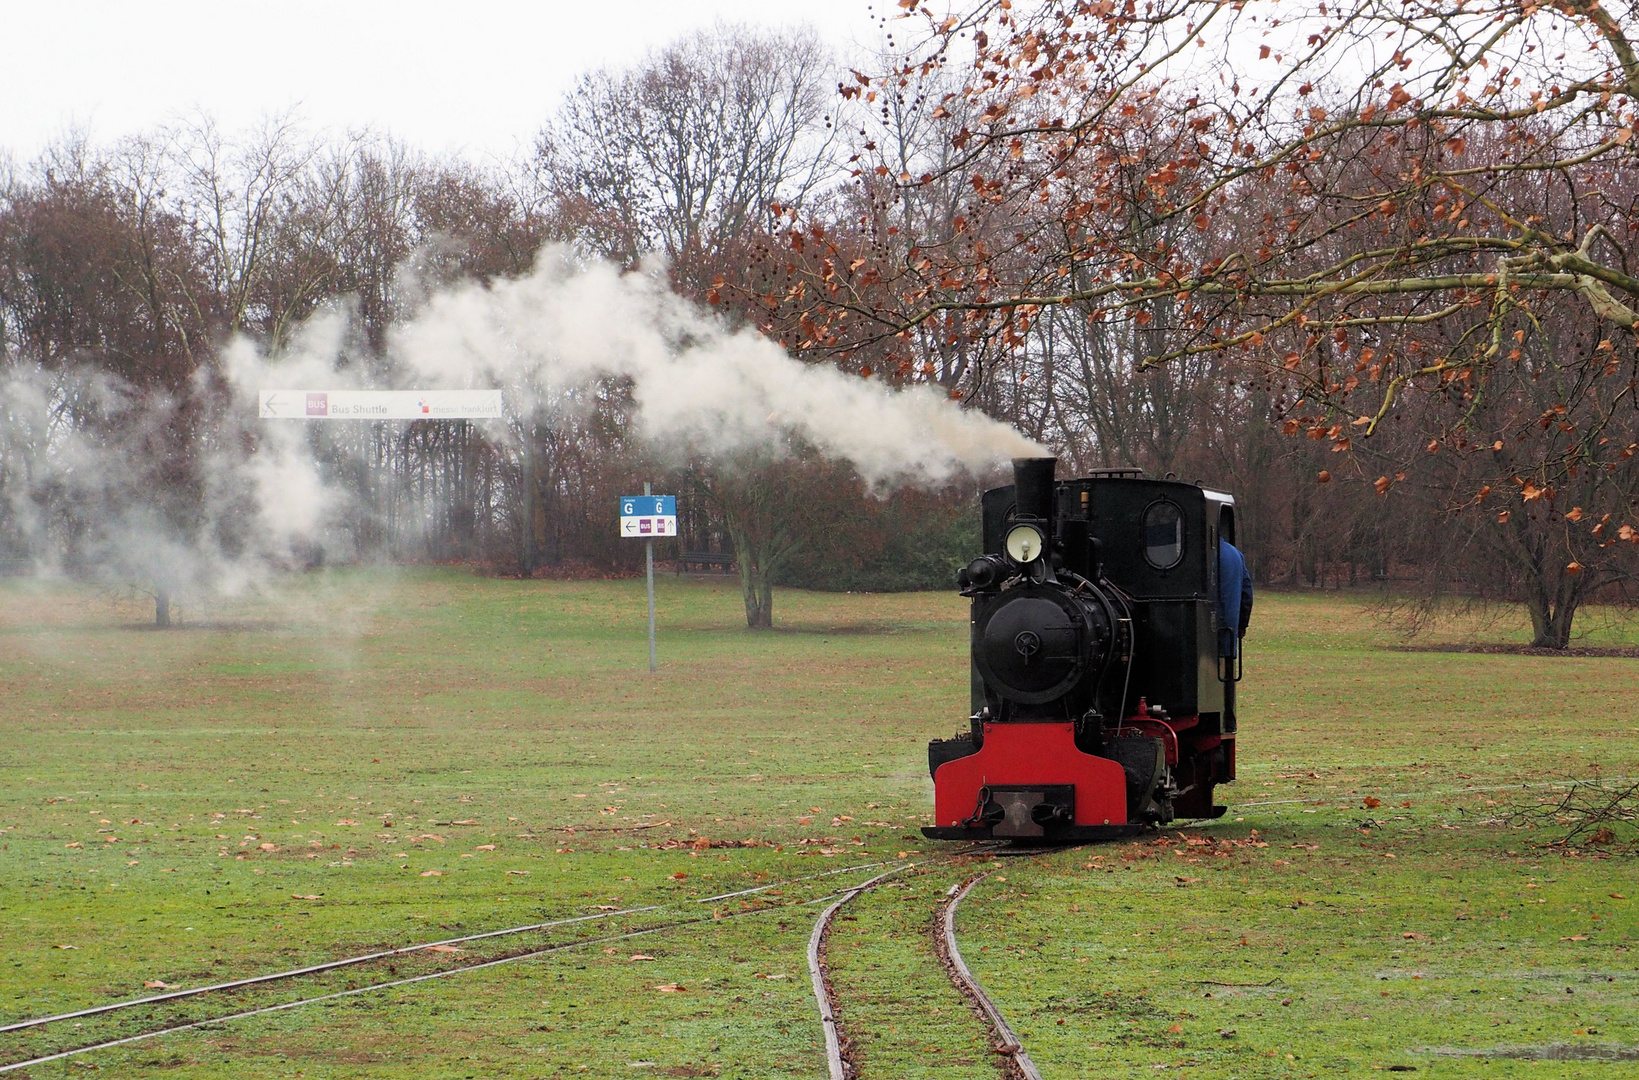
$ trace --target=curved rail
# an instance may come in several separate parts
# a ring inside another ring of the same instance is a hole
[[[1016,1074],[1026,1080],[1043,1080],[1040,1073],[1000,1011],[965,964],[958,946],[955,930],[955,917],[959,905],[975,885],[990,875],[986,873],[974,876],[961,886],[952,886],[951,895],[939,919],[941,951],[948,964],[952,978],[964,995],[982,1012],[993,1028],[999,1041],[998,1052],[1005,1055],[1012,1061]]]
[[[560,943],[522,951],[493,959],[345,990],[168,1026],[124,1037],[81,1046],[29,1059],[0,1065],[1,1074],[104,1049],[109,1049],[167,1035],[363,994],[490,968],[567,950],[639,937],[688,926],[712,924],[727,919],[770,912],[817,902],[810,900],[737,911],[714,912],[709,916],[680,920],[632,931]],[[899,867],[840,894],[840,899],[826,910],[833,911],[848,899],[881,880],[909,867]],[[800,880],[809,880],[845,871],[838,870]],[[720,896],[694,901],[703,904]]]
[[[667,905],[650,905],[590,915],[571,917],[444,939],[349,957],[293,969],[90,1007],[75,1011],[0,1025],[1,1034],[69,1020],[75,1020],[144,1005],[152,1005],[217,992],[232,990],[319,973],[436,948],[537,931],[585,922],[603,920],[664,909]],[[801,882],[881,866],[881,862],[841,868],[737,891],[696,899],[693,903],[702,904],[749,895]]]
[[[848,1080],[848,1067],[843,1055],[840,1035],[821,956],[824,941],[832,920],[837,911],[856,896],[888,878],[911,868],[908,864],[883,873],[845,891],[820,914],[810,938],[807,955],[812,984],[825,1035],[829,1080]]]

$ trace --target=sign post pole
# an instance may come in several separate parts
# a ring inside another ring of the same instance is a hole
[[[649,669],[652,673],[657,669],[656,653],[653,543],[652,537],[646,540],[646,560],[648,624]],[[644,494],[648,497],[651,493],[651,482],[644,482]]]
[[[646,542],[646,568],[649,642],[649,668],[651,672],[657,670],[654,586],[653,541],[655,536],[677,537],[677,513],[675,496],[652,496],[652,484],[645,482],[643,496],[621,496],[619,508],[620,519],[619,533],[622,537],[641,538]]]

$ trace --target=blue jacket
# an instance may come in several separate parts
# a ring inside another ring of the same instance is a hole
[[[1236,548],[1225,540],[1219,540],[1219,651],[1221,656],[1232,657],[1238,655],[1238,641],[1245,633],[1249,622],[1253,604],[1253,586],[1242,555]]]

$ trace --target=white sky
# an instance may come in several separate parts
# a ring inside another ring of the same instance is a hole
[[[0,0],[0,31],[6,43],[0,66],[0,154],[24,161],[71,128],[83,129],[100,142],[147,129],[204,110],[231,131],[291,108],[310,125],[338,130],[368,126],[430,151],[505,157],[526,146],[577,73],[592,67],[630,63],[649,49],[719,20],[771,27],[807,25],[841,54],[878,41],[878,15],[898,10],[891,0],[330,0]]]

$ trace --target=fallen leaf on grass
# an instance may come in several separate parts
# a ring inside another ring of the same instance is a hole
[[[119,842],[119,837],[112,835],[108,835],[104,837],[105,842],[112,843]]]
[[[66,848],[82,848],[82,844],[78,842],[72,842],[65,845]]]
[[[291,894],[291,899],[306,900],[317,900],[321,898],[322,894]]]
[[[461,951],[458,947],[445,944],[435,944],[424,947],[424,951],[430,951],[453,954],[458,953]]]
[[[515,876],[528,876],[531,872],[527,870],[508,870],[505,874]]]
[[[1175,876],[1175,881],[1180,884],[1186,884],[1198,882],[1202,879],[1198,877]]]
[[[277,846],[272,843],[263,843],[258,845],[258,849],[265,852],[273,852],[277,850]]]
[[[1626,900],[1626,895],[1617,893],[1612,893],[1608,895],[1614,899],[1619,899]]]
[[[1175,1023],[1168,1027],[1168,1032],[1174,1034],[1179,1034],[1183,1032],[1183,1025]]]
[[[357,825],[357,821],[353,819],[340,819],[335,822],[335,825],[340,826],[352,826]]]
[[[476,819],[463,819],[461,820],[454,820],[449,823],[455,826],[476,826],[481,823]]]
[[[52,948],[63,950],[74,949],[78,950],[78,946],[72,945],[56,945]]]
[[[443,872],[436,870],[428,870],[423,872],[418,876],[426,877],[439,876],[443,876]]]
[[[1416,932],[1405,932],[1401,935],[1403,939],[1421,939],[1426,936]]]
[[[652,956],[643,954],[632,954],[629,959],[630,962],[645,961],[652,961],[656,959]]]
[[[496,844],[487,844],[485,845],[480,845],[473,850],[477,851],[496,851]]]
[[[614,911],[621,910],[615,905],[595,905],[596,910],[603,911]]]
[[[1558,940],[1565,941],[1584,941],[1588,940],[1587,935],[1574,935],[1567,937],[1562,937]]]
[[[169,989],[176,987],[172,984],[167,983],[161,980],[146,980],[143,984],[144,988],[165,989]]]
[[[677,880],[685,880],[689,875],[685,872],[680,871],[671,875],[672,879]]]
[[[787,974],[769,974],[757,973],[754,977],[759,978],[773,980],[780,980],[788,978]]]
[[[1366,809],[1375,809],[1381,806],[1381,800],[1375,797],[1368,796],[1363,799],[1363,807]]]
[[[668,993],[682,992],[686,989],[682,985],[674,983],[670,983],[654,987],[657,992]]]

